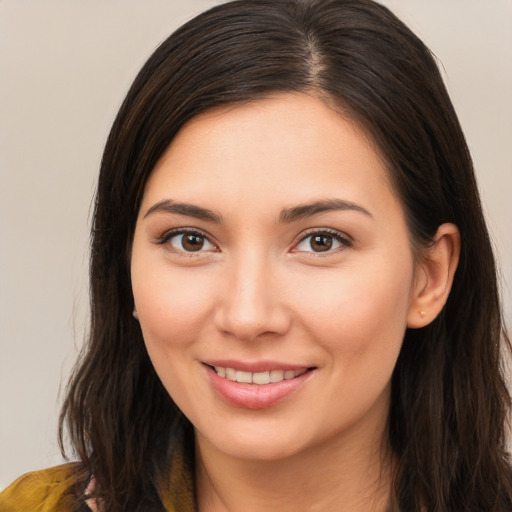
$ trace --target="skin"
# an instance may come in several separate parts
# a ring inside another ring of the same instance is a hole
[[[283,511],[384,510],[388,504],[393,458],[389,454],[386,437],[391,377],[407,326],[420,327],[434,319],[446,300],[458,258],[458,233],[454,225],[441,226],[432,248],[416,265],[402,206],[391,186],[384,163],[361,129],[316,98],[303,94],[277,94],[241,105],[225,106],[196,117],[181,130],[155,168],[147,184],[135,230],[131,267],[135,309],[151,359],[167,391],[196,428],[197,498],[201,512],[279,510]],[[274,362],[312,369],[299,387],[277,403],[261,408],[239,407],[227,402],[213,387],[205,361],[229,359],[249,363]],[[283,220],[283,210],[330,199],[345,201],[351,206]],[[201,250],[190,252],[180,236],[168,232],[182,227],[203,235]],[[211,211],[217,219],[198,218],[189,211],[173,212],[170,204],[189,203]],[[319,252],[310,235],[320,233],[331,249]]]

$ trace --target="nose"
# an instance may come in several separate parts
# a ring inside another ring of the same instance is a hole
[[[264,335],[284,335],[289,329],[292,322],[292,313],[285,304],[283,298],[283,289],[278,278],[278,273],[272,271],[270,262],[266,258],[246,257],[243,262],[235,264],[226,270],[227,275],[221,290],[215,314],[216,327],[224,333],[232,336],[242,341],[254,341]]]

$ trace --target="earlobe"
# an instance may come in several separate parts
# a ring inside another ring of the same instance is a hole
[[[452,285],[460,254],[460,235],[458,229],[454,224],[447,223],[441,225],[438,229],[432,245],[427,251],[418,265],[412,300],[409,308],[408,319],[408,328],[421,328],[432,322],[442,310],[448,298]]]
[[[134,308],[133,313],[133,317],[138,321],[139,319],[137,311],[135,307]]]

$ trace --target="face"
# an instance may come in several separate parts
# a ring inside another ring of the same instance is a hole
[[[399,353],[414,292],[414,264],[403,210],[389,182],[384,164],[362,130],[315,98],[301,94],[277,94],[242,105],[231,105],[198,116],[182,129],[155,167],[146,187],[134,235],[131,269],[136,312],[152,362],[167,391],[195,427],[199,442],[233,457],[272,459],[298,454],[316,446],[357,438],[364,442],[383,434],[389,408],[390,378]]]

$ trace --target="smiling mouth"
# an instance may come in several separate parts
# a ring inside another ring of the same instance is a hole
[[[264,385],[281,382],[281,381],[293,379],[313,369],[311,368],[305,368],[298,370],[274,370],[259,372],[252,372],[237,370],[228,367],[212,366],[208,365],[218,376],[233,382],[258,385]]]

